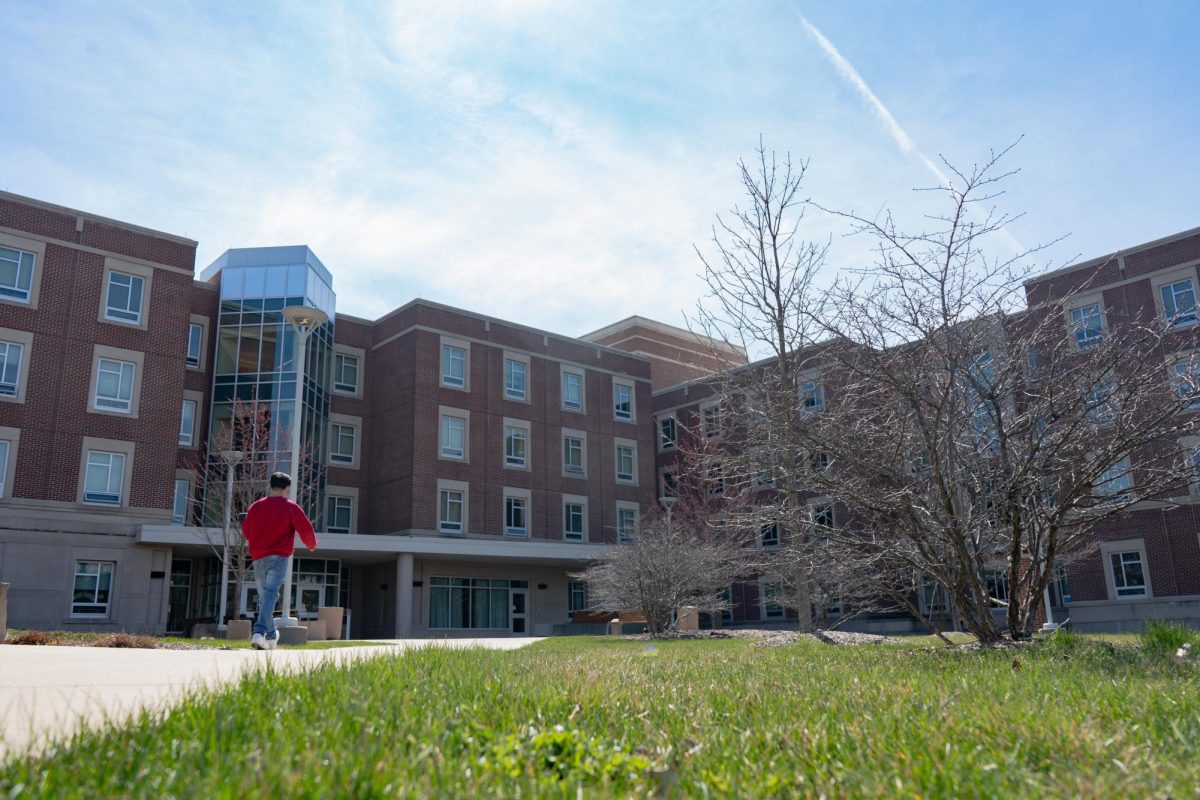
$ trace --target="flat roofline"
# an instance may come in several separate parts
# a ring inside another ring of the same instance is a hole
[[[581,340],[588,341],[637,326],[642,326],[680,338],[693,340],[698,344],[709,343],[725,351],[746,358],[747,354],[744,348],[715,338],[695,333],[687,329],[635,314],[631,316],[581,336]]]
[[[1117,250],[1105,255],[1091,258],[1056,269],[1026,280],[1023,284],[1026,288],[1045,280],[1092,267],[1096,267],[1110,260],[1157,247],[1182,239],[1200,235],[1200,226],[1172,234],[1150,241]]]
[[[190,245],[194,247],[198,246],[198,242],[189,238],[106,217],[96,214],[5,191],[0,190],[0,198],[45,209],[50,211],[72,215],[87,220],[114,226],[136,232],[170,240],[178,243]]]
[[[416,298],[380,317],[370,324],[378,325],[390,318],[417,305],[448,311],[488,322],[506,326],[515,329],[565,342],[583,345],[616,355],[628,357],[650,364],[652,359],[646,356],[549,331],[535,328],[506,320],[421,298]]]

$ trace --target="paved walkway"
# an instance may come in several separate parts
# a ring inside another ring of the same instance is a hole
[[[172,704],[196,689],[236,681],[244,672],[268,661],[276,668],[289,671],[301,670],[324,662],[396,655],[409,648],[427,646],[481,646],[498,649],[515,649],[537,640],[533,638],[445,640],[393,640],[383,645],[315,650],[280,650],[268,652],[249,650],[162,650],[45,646],[0,645],[0,757],[8,752],[20,752],[83,727],[111,719],[122,720],[140,709]]]

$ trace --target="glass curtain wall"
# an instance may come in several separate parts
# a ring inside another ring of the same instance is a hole
[[[224,475],[218,451],[231,445],[247,454],[236,474],[238,480],[262,482],[274,471],[290,472],[293,443],[299,442],[301,462],[297,500],[314,520],[324,506],[330,401],[328,387],[332,367],[334,295],[327,282],[310,264],[226,267],[220,271],[221,304],[218,325],[210,431],[210,475]],[[302,403],[303,427],[297,438],[294,423],[298,340],[293,327],[282,317],[284,307],[302,305],[324,309],[330,319],[308,337]],[[220,523],[222,480],[209,485],[211,502],[206,503],[210,525]]]

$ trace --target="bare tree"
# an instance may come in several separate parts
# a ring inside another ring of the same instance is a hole
[[[1094,273],[1082,274],[1064,297],[1047,297],[1025,310],[1025,280],[1038,270],[1029,263],[1039,247],[1001,258],[995,244],[1012,218],[989,208],[1000,193],[1002,151],[968,172],[947,164],[953,179],[940,190],[947,212],[930,218],[932,230],[905,233],[888,213],[874,220],[846,214],[856,232],[875,241],[876,263],[834,286],[820,320],[828,342],[826,380],[834,387],[822,414],[813,416],[801,433],[804,446],[827,453],[831,467],[811,477],[814,489],[853,510],[853,524],[838,539],[846,558],[890,566],[875,583],[894,586],[907,569],[917,583],[942,587],[965,626],[983,642],[999,640],[1002,631],[991,610],[1000,603],[988,589],[988,571],[999,568],[1008,584],[1006,626],[1011,638],[1029,637],[1056,563],[1086,551],[1098,527],[1137,504],[1162,503],[1195,478],[1193,462],[1179,441],[1195,424],[1183,413],[1196,402],[1192,365],[1173,370],[1173,353],[1196,347],[1195,330],[1161,322],[1152,306],[1104,328],[1087,318],[1070,317],[1074,293],[1088,288]]]
[[[735,485],[719,470],[719,457],[702,443],[696,450],[685,450],[670,494],[665,500],[666,509],[658,505],[642,516],[635,538],[614,548],[573,578],[586,582],[593,611],[640,611],[646,618],[648,631],[655,636],[665,633],[679,608],[690,605],[715,614],[730,606],[726,591],[732,582],[753,570],[752,531],[737,532],[728,525],[729,512],[741,501]]]

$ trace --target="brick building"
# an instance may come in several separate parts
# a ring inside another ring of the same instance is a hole
[[[0,192],[0,581],[10,582],[9,615],[13,627],[179,631],[217,616],[221,565],[199,532],[207,502],[200,470],[214,433],[229,421],[240,399],[269,407],[273,428],[271,465],[287,470],[295,439],[317,464],[301,497],[318,523],[320,549],[297,554],[292,592],[303,616],[322,604],[346,607],[354,637],[550,633],[584,629],[572,616],[586,605],[586,590],[569,576],[590,558],[636,534],[637,518],[656,501],[677,426],[704,427],[709,372],[746,363],[746,354],[669,325],[634,316],[577,339],[417,299],[374,321],[337,313],[334,274],[306,246],[230,249],[196,277],[194,241]],[[1073,566],[1054,596],[1079,625],[1097,628],[1129,627],[1150,615],[1200,620],[1200,523],[1190,496],[1175,508],[1135,510],[1105,531],[1100,551]],[[1089,284],[1102,315],[1132,307],[1194,306],[1200,231],[1125,250]],[[282,311],[297,304],[322,309],[330,318],[308,341],[299,436],[295,438],[296,338]],[[785,620],[767,584],[735,585],[732,623]],[[1030,306],[1050,302],[1093,273],[1100,259],[1041,277],[1028,284]],[[246,586],[243,605],[255,607],[254,589]]]

